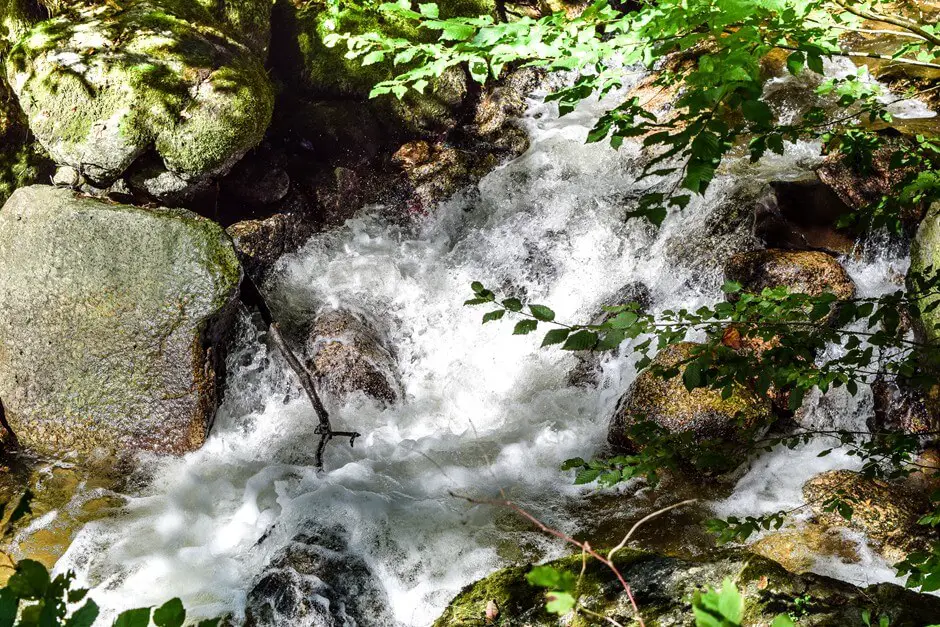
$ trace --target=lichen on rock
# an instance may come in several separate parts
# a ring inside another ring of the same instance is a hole
[[[827,292],[832,293],[842,300],[852,298],[856,292],[854,283],[840,263],[833,256],[817,251],[802,251],[773,249],[749,251],[732,256],[725,265],[725,278],[740,283],[745,291],[759,294],[762,290],[784,287],[793,293],[800,293],[817,296]]]
[[[611,421],[608,433],[608,441],[616,447],[630,449],[637,445],[631,438],[631,428],[647,420],[671,434],[692,433],[695,444],[709,441],[722,446],[724,455],[710,461],[718,472],[731,470],[743,461],[744,450],[755,434],[766,429],[772,420],[771,404],[768,399],[758,397],[743,387],[736,388],[729,398],[723,398],[721,391],[702,388],[687,390],[680,376],[665,379],[654,372],[654,367],[667,368],[678,366],[682,370],[681,364],[692,356],[698,344],[683,342],[666,348],[657,355],[651,367],[641,372],[621,400]],[[691,459],[691,453],[702,453],[693,445],[685,457]]]
[[[0,212],[0,360],[0,393],[8,420],[20,443],[35,451],[54,455],[75,452],[85,457],[129,455],[141,450],[178,454],[198,448],[204,442],[219,400],[226,337],[242,273],[230,239],[218,225],[184,210],[153,210],[108,203],[75,195],[69,189],[35,186],[17,190]]]
[[[180,0],[127,0],[121,10],[99,5],[75,7],[54,18],[37,24],[12,47],[6,67],[7,76],[37,138],[57,163],[74,167],[95,185],[106,186],[119,177],[141,156],[153,149],[168,172],[190,184],[225,173],[249,149],[260,141],[272,116],[273,92],[261,58],[225,30],[225,26],[197,3]]]

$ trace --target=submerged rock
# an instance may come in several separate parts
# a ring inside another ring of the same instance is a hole
[[[721,391],[702,388],[687,390],[680,374],[667,380],[653,373],[653,367],[667,368],[677,366],[690,357],[697,344],[686,342],[665,348],[657,355],[651,367],[641,372],[621,400],[611,421],[607,440],[616,447],[631,449],[638,445],[630,432],[633,427],[647,420],[671,434],[692,434],[690,445],[680,455],[718,472],[731,471],[744,460],[745,447],[755,435],[766,429],[773,420],[770,401],[758,397],[745,388],[739,388],[727,399],[722,398]],[[716,444],[720,454],[706,455],[698,446],[707,441]]]
[[[799,625],[837,626],[861,624],[862,612],[890,617],[891,625],[913,627],[922,625],[925,619],[940,615],[940,599],[929,595],[918,594],[893,584],[879,584],[863,588],[814,574],[793,575],[774,562],[736,550],[718,553],[699,561],[690,561],[627,550],[616,559],[618,568],[630,585],[646,625],[692,625],[694,619],[689,601],[694,592],[707,587],[720,588],[725,577],[732,579],[744,597],[744,626],[768,625],[777,615],[802,608]],[[463,589],[435,623],[434,627],[474,627],[484,624],[484,616],[491,602],[499,608],[498,624],[507,627],[545,627],[586,623],[547,613],[544,608],[546,600],[544,588],[530,586],[525,577],[531,566],[506,568]],[[588,560],[580,590],[582,605],[601,617],[593,617],[585,624],[603,623],[606,618],[624,625],[632,624],[635,615],[621,585],[607,568],[595,560]],[[578,555],[550,562],[552,566],[580,577],[583,556]]]
[[[308,367],[321,387],[326,390],[340,403],[356,393],[361,393],[384,404],[396,403],[400,395],[400,384],[397,379],[397,369],[394,358],[386,343],[376,328],[364,316],[347,310],[329,309],[319,313],[315,320],[304,349]]]
[[[363,560],[349,552],[345,532],[337,529],[330,531],[315,531],[297,536],[284,548],[277,553],[249,594],[246,627],[278,627],[289,625],[341,626],[346,625],[375,626],[394,625],[389,609],[389,603],[381,584]]]
[[[230,240],[218,225],[184,210],[151,210],[107,203],[75,195],[69,189],[35,186],[18,190],[0,211],[0,394],[9,423],[22,445],[49,454],[131,454],[143,450],[178,454],[198,448],[204,442],[220,396],[219,378],[224,364],[224,344],[242,273]]]
[[[926,546],[930,530],[916,523],[928,510],[928,503],[924,495],[910,495],[899,485],[892,485],[880,480],[866,478],[862,474],[848,470],[836,470],[819,474],[803,485],[803,495],[819,522],[828,527],[846,527],[863,533],[880,547],[887,558],[894,560],[903,559],[909,552],[922,549]],[[842,498],[852,509],[851,519],[847,520],[836,511],[825,511],[831,498]]]
[[[871,385],[874,405],[874,414],[868,424],[870,430],[874,432],[892,431],[913,434],[922,434],[936,431],[939,417],[937,395],[940,391],[936,385],[926,394],[921,390],[907,385],[896,380],[889,380],[879,376]]]
[[[180,194],[182,189],[227,172],[242,155],[261,140],[271,118],[274,95],[260,56],[242,43],[241,34],[226,27],[240,16],[263,16],[266,0],[218,3],[227,21],[221,21],[199,3],[186,0],[125,0],[120,10],[105,3],[72,7],[62,15],[34,26],[11,50],[6,67],[10,83],[26,113],[31,130],[57,163],[75,168],[94,185],[104,188],[124,173],[139,157],[153,150],[166,174],[141,178],[142,191],[155,196]],[[267,37],[253,26],[251,39]]]
[[[740,283],[747,292],[760,293],[763,289],[785,287],[793,293],[802,293],[815,296],[828,292],[835,294],[840,300],[851,299],[855,293],[855,284],[840,263],[833,257],[825,253],[816,251],[792,251],[776,249],[750,251],[733,255],[725,264],[725,278]]]

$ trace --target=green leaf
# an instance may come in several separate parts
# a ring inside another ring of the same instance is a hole
[[[805,56],[803,52],[799,51],[795,51],[788,56],[786,63],[787,68],[791,75],[798,75],[803,69],[805,61]]]
[[[483,324],[491,321],[497,321],[504,317],[506,311],[501,309],[499,310],[495,310],[484,314],[483,319]]]
[[[545,607],[547,612],[562,615],[569,613],[574,607],[576,603],[576,599],[568,592],[554,591],[547,594],[548,602]]]
[[[598,337],[596,333],[585,330],[581,330],[569,336],[562,347],[565,350],[579,351],[592,349],[597,343]]]
[[[515,326],[513,331],[513,335],[525,335],[537,329],[538,323],[536,320],[525,319],[518,322]]]
[[[553,329],[546,333],[541,345],[543,347],[558,344],[563,342],[568,338],[570,331],[567,329]]]
[[[39,599],[44,596],[50,584],[49,574],[45,566],[38,562],[28,559],[20,561],[17,565],[15,572],[11,577],[7,585],[9,589],[21,599]]]
[[[771,627],[795,627],[793,620],[786,614],[781,614],[776,616],[771,625]]]
[[[773,114],[771,109],[765,102],[758,100],[747,100],[742,103],[742,112],[746,119],[760,126],[768,126],[773,120]]]
[[[552,322],[555,318],[555,312],[549,308],[542,305],[532,305],[529,307],[532,314],[537,320],[545,322]]]
[[[510,298],[503,301],[502,303],[505,308],[512,312],[519,312],[522,308],[522,304],[520,300],[515,298]]]
[[[540,565],[532,568],[526,577],[530,585],[564,591],[574,591],[577,580],[573,574],[567,571],[561,570],[549,565]]]
[[[702,386],[702,364],[698,361],[693,361],[686,365],[682,377],[684,385],[689,392]]]
[[[0,627],[13,627],[18,611],[19,603],[19,599],[14,592],[7,587],[0,590]]]
[[[179,598],[174,598],[155,610],[153,614],[153,621],[157,627],[181,627],[185,621],[186,612],[182,602]]]
[[[99,609],[97,605],[93,600],[89,599],[84,605],[74,612],[66,622],[64,627],[92,627],[99,614]]]
[[[437,4],[433,3],[427,3],[425,4],[419,4],[419,11],[422,16],[435,19],[439,17],[439,8]]]
[[[151,612],[151,608],[138,608],[125,611],[119,614],[112,627],[149,627]]]

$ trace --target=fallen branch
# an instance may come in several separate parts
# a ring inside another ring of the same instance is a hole
[[[512,510],[535,525],[542,531],[577,547],[585,554],[592,556],[610,569],[622,586],[634,612],[636,620],[641,627],[646,627],[639,608],[629,584],[616,566],[613,560],[615,553],[623,548],[637,529],[644,523],[661,514],[684,505],[694,503],[696,499],[680,502],[652,513],[643,518],[634,525],[622,542],[609,553],[606,557],[594,550],[587,541],[581,542],[560,531],[547,526],[534,516],[510,500],[477,499],[451,492],[452,497],[463,499],[469,503],[505,507]],[[607,620],[615,625],[620,625],[615,621]]]
[[[265,324],[272,339],[292,370],[298,378],[315,411],[319,423],[315,431],[320,437],[316,451],[315,464],[318,469],[323,470],[323,455],[327,443],[335,437],[349,437],[350,446],[354,446],[355,441],[361,434],[354,431],[339,431],[333,430],[329,415],[318,394],[312,373],[304,366],[287,343],[262,294],[250,277],[246,276],[243,281],[241,291],[242,301],[257,308]]]

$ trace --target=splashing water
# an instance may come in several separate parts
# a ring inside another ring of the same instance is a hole
[[[685,213],[670,215],[660,229],[623,218],[628,207],[651,183],[635,179],[644,159],[639,144],[627,142],[619,151],[583,140],[606,103],[588,103],[561,119],[550,105],[533,102],[526,119],[533,145],[526,154],[487,176],[480,184],[436,208],[419,225],[399,226],[376,208],[330,232],[317,235],[301,251],[284,259],[268,290],[284,314],[300,320],[322,305],[357,308],[381,320],[396,354],[405,394],[401,403],[384,410],[361,399],[333,409],[334,426],[364,433],[353,449],[335,441],[327,450],[325,474],[314,469],[315,416],[282,362],[246,316],[230,363],[227,395],[207,445],[181,459],[145,459],[146,487],[130,499],[124,516],[87,525],[57,567],[76,570],[84,582],[97,584],[93,597],[110,610],[156,603],[178,595],[195,615],[243,614],[248,593],[275,553],[312,524],[345,529],[350,554],[362,559],[384,588],[395,622],[405,625],[430,625],[459,588],[514,560],[549,558],[565,550],[492,508],[472,506],[451,494],[496,496],[501,490],[551,524],[576,531],[592,514],[583,504],[584,493],[559,466],[567,457],[589,457],[601,449],[614,404],[636,374],[630,357],[613,355],[603,362],[602,384],[595,390],[568,386],[567,378],[576,358],[556,349],[539,349],[536,336],[513,336],[506,321],[480,325],[481,310],[462,306],[473,279],[551,305],[560,320],[587,320],[623,286],[640,280],[651,289],[653,309],[692,308],[720,299],[720,263],[728,254],[752,243],[746,218],[749,196],[767,181],[799,175],[817,159],[818,145],[790,145],[785,156],[769,156],[756,165],[734,161]],[[758,460],[720,511],[756,513],[800,504],[799,486],[815,472],[853,464],[836,454],[818,459],[813,445],[796,451],[776,452]],[[904,259],[889,257],[847,264],[863,295],[881,293],[888,265],[903,273]],[[863,424],[867,409],[839,399],[817,405],[814,416],[830,407],[838,420]],[[631,508],[629,492],[623,491],[621,508]]]

